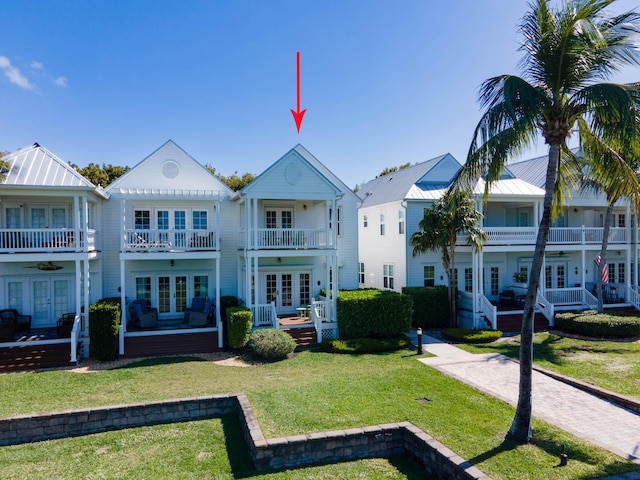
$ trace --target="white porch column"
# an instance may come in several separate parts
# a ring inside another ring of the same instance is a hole
[[[258,199],[253,197],[252,202],[252,211],[253,209],[252,226],[253,237],[252,248],[254,249],[258,249],[258,231],[257,233],[258,225]]]
[[[74,205],[74,225],[75,247],[75,251],[84,251],[84,248],[80,248],[81,246],[80,239],[81,223],[81,213],[79,200],[78,196],[74,195],[73,199]]]
[[[330,235],[331,233],[330,228],[331,220],[330,209],[330,205],[329,201],[325,201],[325,239],[326,237],[325,243],[326,243],[325,247],[329,249],[330,241]],[[328,276],[327,279],[328,281]]]
[[[632,286],[631,281],[631,247],[629,246],[625,253],[625,266],[626,272],[630,272],[626,275],[625,274],[626,287],[629,288]],[[626,224],[625,222],[627,233],[630,234],[626,244],[631,244],[631,230],[630,226],[631,222],[630,204],[627,204],[626,211]],[[626,294],[625,292],[625,297],[628,302],[629,300]]]
[[[83,194],[82,199],[82,209],[84,218],[84,222],[82,227],[83,235],[83,247],[81,251],[88,252],[89,248],[89,244],[88,237],[89,233],[88,210],[88,205],[87,196]]]
[[[124,253],[125,247],[125,236],[126,222],[125,203],[125,199],[121,197],[120,202],[120,218],[121,222],[120,245],[120,251]],[[121,288],[124,293],[124,286],[122,283]]]
[[[541,277],[539,285],[539,289],[540,293],[544,296],[546,291],[546,253],[543,257],[542,266]],[[531,272],[529,270],[529,276]]]
[[[216,250],[220,251],[221,250],[220,239],[220,221],[221,207],[221,203],[218,199],[218,201],[216,201],[214,206],[216,214],[215,219],[215,228],[216,232],[215,234],[216,246]]]
[[[586,288],[586,266],[585,257],[586,253],[584,249],[582,249],[581,252],[581,282],[582,288]]]
[[[126,330],[126,314],[127,316],[126,307],[126,295],[125,272],[125,265],[126,261],[122,258],[120,261],[120,285],[121,307],[121,323],[119,331],[119,354],[124,356],[124,337]]]
[[[90,285],[89,260],[87,259],[83,260],[84,272],[83,279],[84,283],[84,322],[85,334],[80,336],[86,337],[82,341],[83,348],[80,356],[84,358],[89,358],[89,345],[91,340],[89,334],[89,317],[90,295],[89,287]]]
[[[215,299],[216,305],[215,311],[216,319],[216,323],[218,327],[218,348],[223,349],[223,336],[225,333],[223,330],[223,326],[220,315],[220,259],[216,257],[215,262],[215,274],[216,288]]]
[[[77,316],[81,312],[82,299],[81,295],[82,291],[83,280],[85,285],[85,291],[86,289],[86,279],[82,279],[81,264],[81,260],[77,259],[74,261],[75,267],[75,312]],[[88,307],[89,306],[85,307],[86,313],[88,313]],[[88,330],[88,326],[86,324],[84,328]]]

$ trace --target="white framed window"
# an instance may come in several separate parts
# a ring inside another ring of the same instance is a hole
[[[366,228],[368,227],[368,217],[369,216],[365,215],[363,217],[363,227]]]
[[[490,293],[493,297],[494,296],[499,294],[499,267],[491,267],[490,272],[491,277],[490,280]]]
[[[405,233],[405,220],[404,211],[399,209],[398,214],[398,232],[401,236]]]
[[[618,277],[617,282],[623,284],[625,283],[626,279],[626,267],[625,263],[618,263],[617,272],[618,273]]]
[[[192,213],[193,225],[193,229],[207,230],[207,211],[201,210],[194,210]]]
[[[394,289],[394,266],[390,264],[383,264],[383,287],[389,289]]]
[[[362,262],[360,262],[359,265],[359,283],[360,285],[364,285],[365,283],[365,264]]]
[[[385,218],[384,213],[381,213],[380,216],[380,235],[383,236],[385,235]]]
[[[622,228],[626,227],[626,215],[624,214],[618,214],[617,218],[618,220],[617,227]]]
[[[150,210],[134,210],[134,228],[137,230],[149,230],[151,226],[150,219]]]
[[[435,266],[433,265],[425,265],[423,268],[423,277],[424,287],[434,287],[435,285]]]
[[[464,270],[464,286],[465,292],[472,292],[473,288],[473,275],[472,268],[468,267],[467,266]]]

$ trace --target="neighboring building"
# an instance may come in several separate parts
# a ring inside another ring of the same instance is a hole
[[[460,322],[466,326],[476,328],[488,326],[508,330],[519,329],[525,285],[516,284],[513,277],[515,272],[529,273],[542,209],[547,156],[508,165],[498,182],[492,186],[487,203],[483,204],[484,181],[480,180],[474,190],[477,208],[483,213],[483,228],[489,237],[480,252],[473,252],[466,242],[464,235],[460,235],[456,255],[456,285],[460,294]],[[364,202],[359,212],[359,248],[360,286],[392,289],[400,291],[403,286],[423,286],[446,285],[448,280],[438,251],[413,257],[410,236],[417,231],[424,210],[443,195],[462,165],[448,154],[372,180],[359,189]],[[603,232],[603,220],[607,205],[605,195],[577,190],[566,201],[563,213],[552,226],[546,252],[537,307],[542,318],[553,324],[553,311],[560,309],[593,308],[595,301],[593,294],[596,270],[593,260],[599,253]],[[608,266],[610,279],[605,296],[608,305],[639,305],[637,293],[630,287],[636,284],[637,250],[633,247],[632,220],[628,203],[620,203],[615,206],[613,224],[609,236]]]
[[[1,157],[10,165],[5,179],[0,186],[0,309],[11,309],[31,317],[29,327],[56,331],[57,321],[66,313],[77,319],[72,338],[83,340],[83,354],[88,355],[88,330],[81,313],[91,303],[102,297],[101,238],[102,207],[107,197],[103,191],[89,182],[66,163],[37,143]],[[2,323],[2,335],[0,342],[12,342],[14,335],[22,339],[22,347],[31,348],[38,339],[38,345],[53,345],[53,349],[65,349],[68,358],[70,350],[75,356],[75,344],[67,334],[65,338],[33,339],[21,336],[20,329],[12,329],[4,319]]]
[[[220,316],[221,296],[235,296],[254,311],[254,327],[307,327],[315,329],[318,338],[337,335],[336,298],[339,288],[357,289],[357,211],[360,199],[302,146],[297,145],[241,191],[234,192],[173,142],[169,141],[103,190],[84,179],[70,166],[37,145],[3,157],[11,164],[6,181],[0,184],[1,225],[0,234],[0,309],[15,309],[21,314],[32,316],[32,327],[51,328],[35,340],[66,344],[67,360],[75,339],[81,342],[86,357],[89,343],[86,312],[89,304],[107,296],[122,298],[122,323],[120,327],[120,354],[129,356],[212,351],[223,347],[223,322]],[[71,335],[56,333],[57,321],[73,311],[77,326]],[[0,347],[25,346],[24,339],[7,331]],[[295,315],[295,323],[286,319]]]

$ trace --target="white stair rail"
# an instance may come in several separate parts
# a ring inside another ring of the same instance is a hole
[[[76,315],[74,321],[70,336],[71,347],[70,358],[70,362],[77,364],[79,360],[78,355],[78,340],[80,332],[80,327],[81,319],[79,315]]]
[[[480,311],[489,321],[493,330],[497,330],[497,307],[491,303],[487,297],[482,294],[478,295]]]
[[[638,310],[640,310],[640,294],[632,288],[628,286],[626,287],[627,291],[627,298],[630,303]]]
[[[539,289],[536,296],[536,307],[533,311],[540,311],[545,317],[548,321],[550,326],[554,326],[554,305],[540,293]]]
[[[583,288],[583,303],[590,309],[597,309],[598,301],[596,297],[590,292],[585,288]]]

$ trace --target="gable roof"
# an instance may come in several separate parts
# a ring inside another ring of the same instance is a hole
[[[9,170],[4,181],[0,185],[5,186],[43,188],[72,188],[95,191],[101,194],[101,190],[84,177],[67,163],[36,142],[32,146],[24,147],[1,158],[9,164]]]
[[[397,201],[412,199],[421,200],[432,200],[440,198],[444,193],[460,168],[460,164],[451,154],[447,153],[438,157],[428,160],[374,179],[361,186],[359,192],[363,200],[363,208]]]
[[[273,172],[279,168],[293,156],[302,162],[320,177],[329,188],[334,191],[336,195],[351,195],[355,201],[361,202],[360,197],[344,184],[340,179],[305,148],[300,144],[297,145],[291,149],[259,175],[239,192],[237,197],[251,195],[252,190],[258,189],[260,184]]]
[[[105,191],[111,195],[120,196],[171,197],[183,197],[204,199],[211,198],[230,198],[234,192],[202,165],[170,139],[161,146],[108,186]]]
[[[546,172],[548,161],[548,155],[538,157],[516,162],[509,165],[508,168],[516,177],[539,188],[544,189],[546,181]]]

